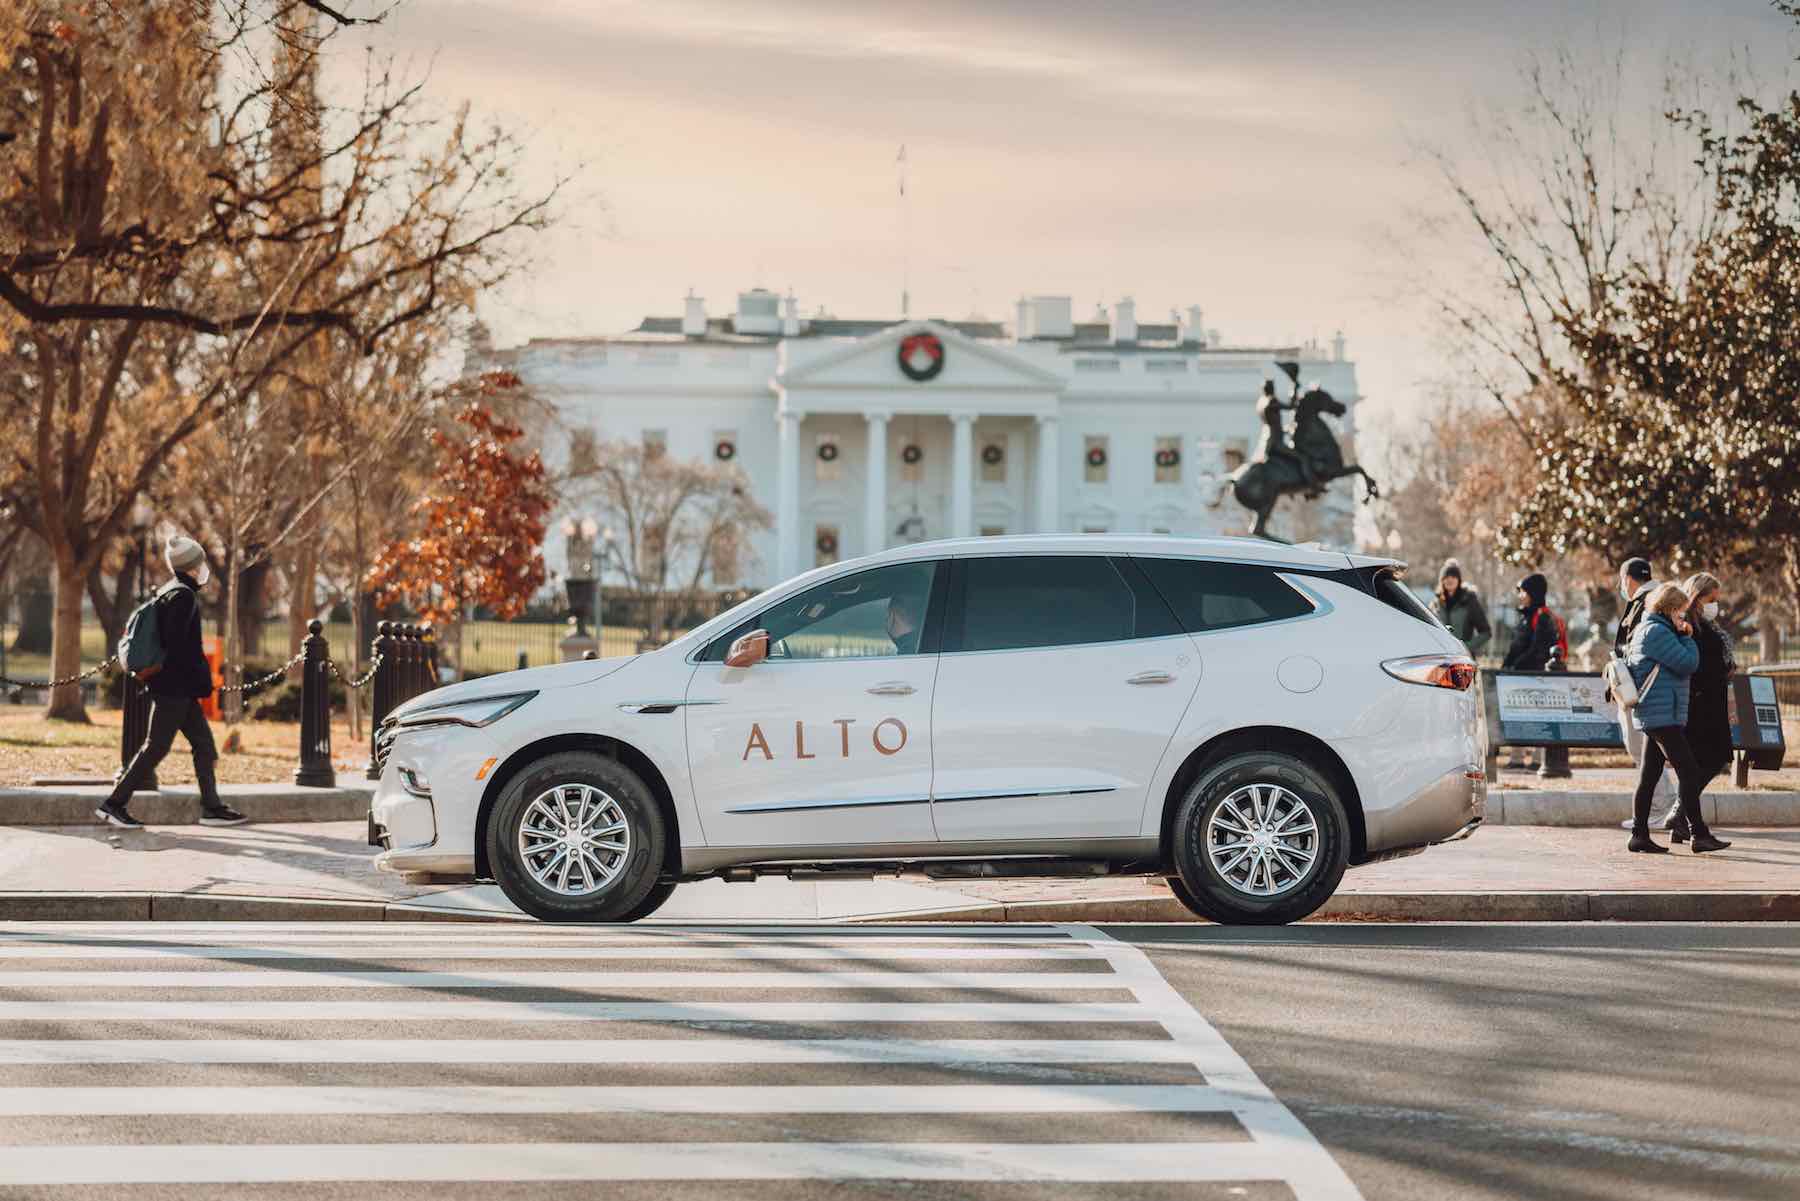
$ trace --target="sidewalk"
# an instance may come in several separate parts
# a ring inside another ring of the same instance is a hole
[[[172,920],[517,918],[517,914],[493,886],[419,886],[373,868],[362,822],[313,822],[218,829],[182,825],[129,833],[77,826],[0,829],[0,919]],[[1619,830],[1531,827],[1488,829],[1421,855],[1353,870],[1320,918],[1391,920],[1737,920],[1800,917],[1800,828],[1722,831],[1735,842],[1731,850],[1700,858],[1680,849],[1667,856],[1631,855]],[[1125,878],[935,882],[909,877],[859,881],[702,882],[680,888],[656,918],[670,920],[844,921],[925,919],[1001,921],[1193,921],[1160,880]]]

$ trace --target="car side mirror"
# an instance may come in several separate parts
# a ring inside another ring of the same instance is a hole
[[[763,661],[768,657],[769,647],[769,635],[767,630],[758,629],[745,634],[732,643],[724,659],[725,666],[735,668],[747,668]]]

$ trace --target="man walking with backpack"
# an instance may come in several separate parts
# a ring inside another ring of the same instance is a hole
[[[192,751],[201,801],[200,825],[233,827],[249,820],[220,800],[214,768],[218,754],[201,702],[213,692],[212,674],[201,647],[201,619],[198,592],[210,579],[203,548],[194,540],[178,535],[169,538],[164,556],[174,578],[132,615],[120,648],[121,665],[142,679],[153,700],[147,737],[103,805],[94,812],[105,824],[130,830],[143,827],[127,810],[128,799],[169,753],[178,730],[185,737]]]

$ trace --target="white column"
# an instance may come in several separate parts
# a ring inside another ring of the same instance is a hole
[[[784,410],[778,413],[779,443],[777,505],[777,578],[783,581],[799,572],[798,548],[802,537],[799,528],[799,427],[805,414],[794,410]]]
[[[889,416],[887,412],[878,411],[865,414],[867,426],[867,446],[864,554],[873,554],[887,548],[887,433]]]
[[[953,436],[951,487],[951,537],[968,537],[973,534],[972,523],[973,462],[972,427],[976,418],[974,414],[952,414]]]
[[[1037,418],[1036,500],[1036,530],[1041,533],[1060,533],[1060,498],[1058,470],[1060,454],[1059,426],[1056,415],[1042,415]]]

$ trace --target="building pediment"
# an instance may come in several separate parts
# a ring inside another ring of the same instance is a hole
[[[791,394],[821,390],[865,392],[886,390],[925,397],[935,392],[1002,391],[1045,393],[1063,389],[1063,377],[1005,348],[966,337],[951,327],[932,321],[904,322],[861,339],[830,345],[784,342],[773,384]]]

